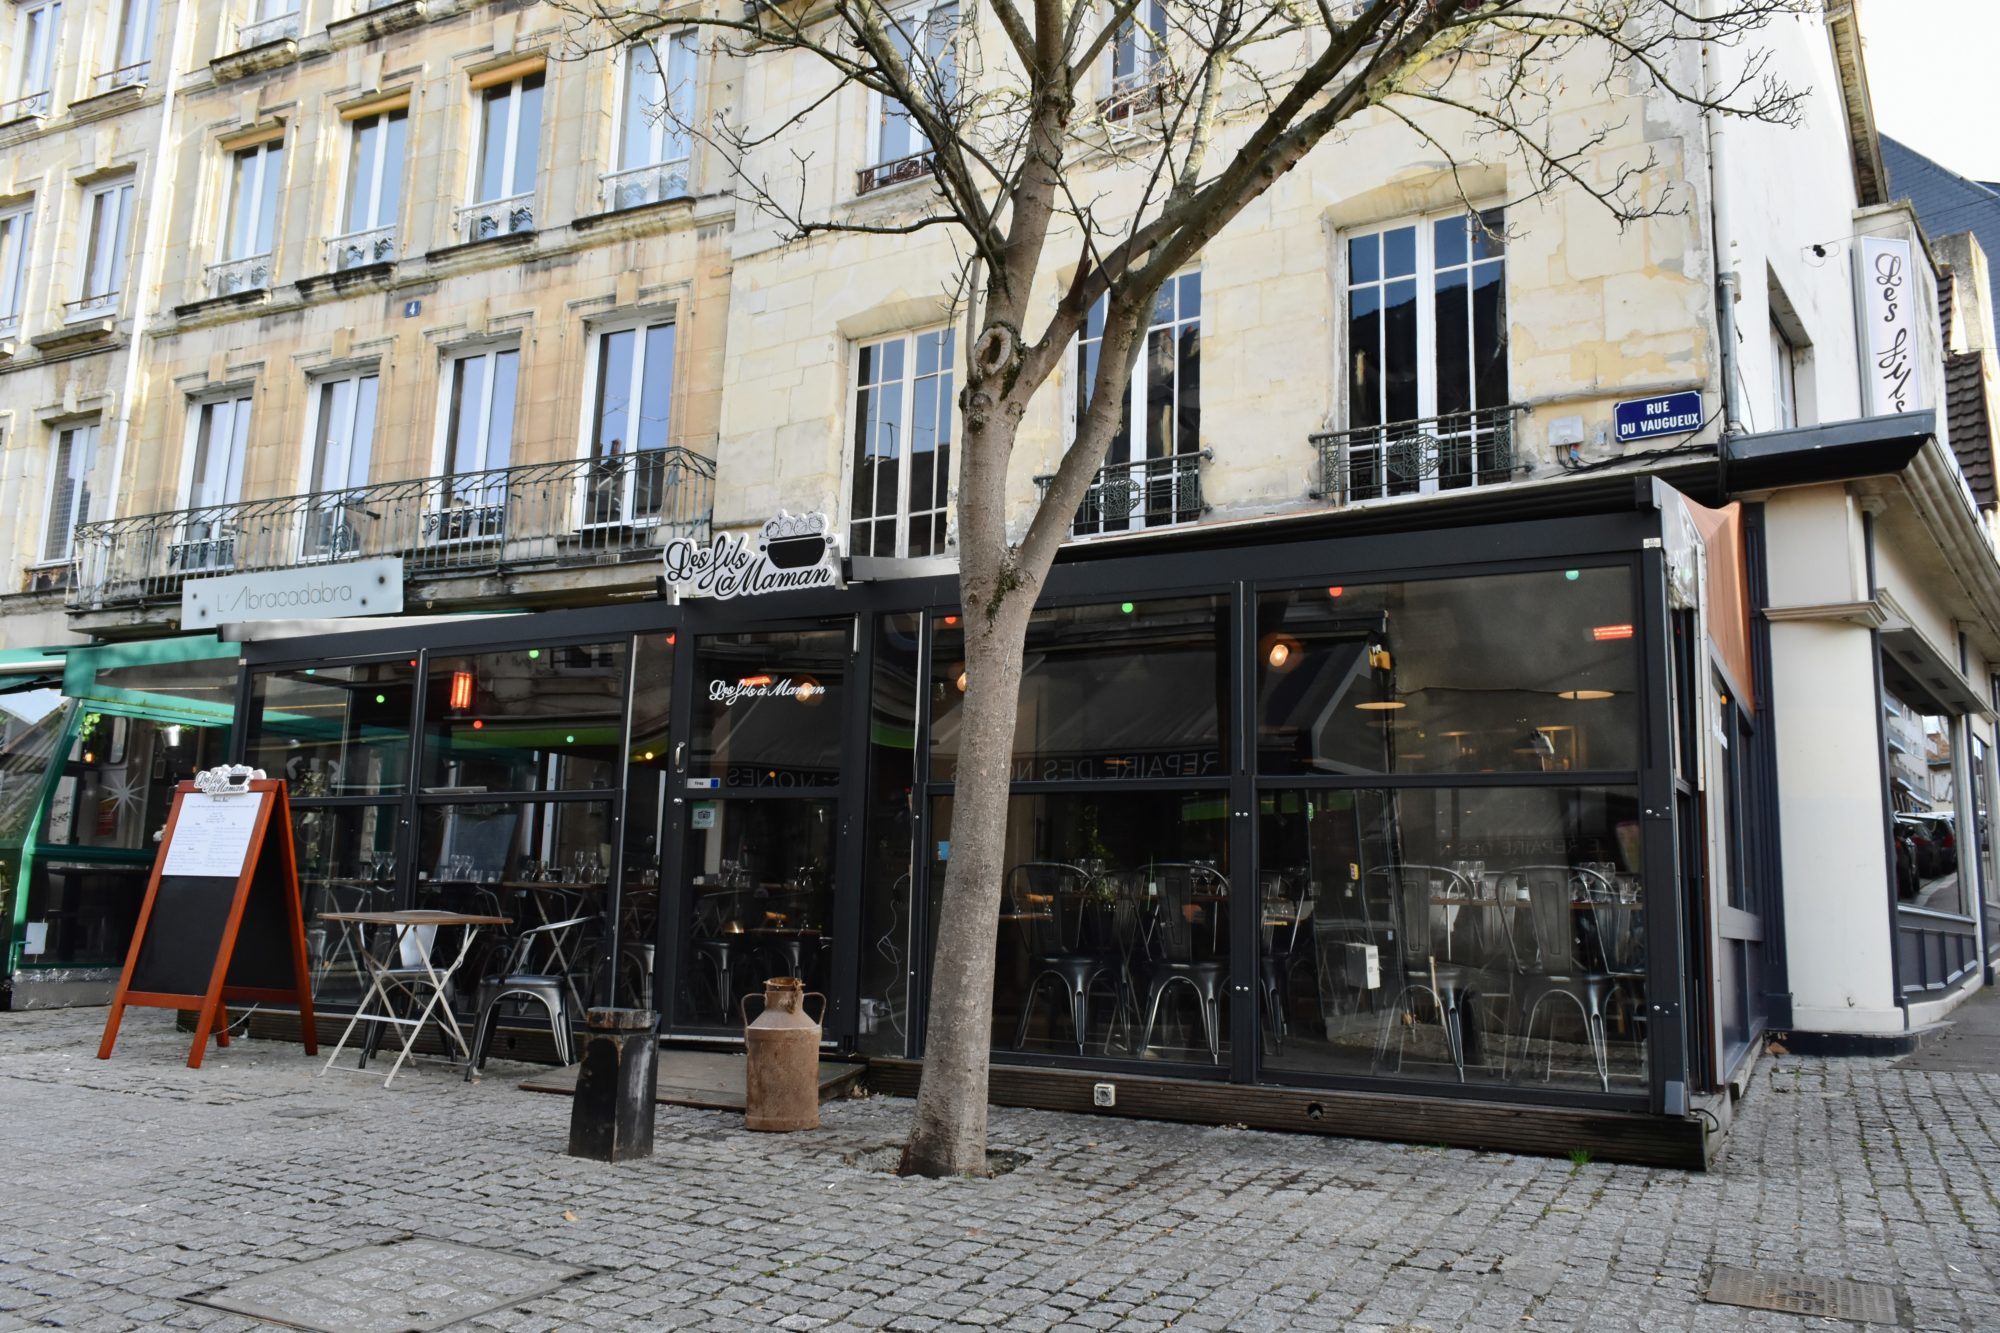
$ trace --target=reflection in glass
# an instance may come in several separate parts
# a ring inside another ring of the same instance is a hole
[[[628,1007],[653,1008],[665,811],[672,809],[667,797],[671,759],[671,720],[673,656],[678,634],[656,632],[637,636],[631,734],[627,776],[617,1003]]]
[[[249,764],[286,780],[294,801],[329,796],[398,794],[406,787],[415,662],[399,659],[379,663],[259,672],[254,679],[249,748]]]
[[[1891,800],[1896,813],[1893,821],[1896,885],[1899,900],[1907,905],[1953,914],[1968,914],[1972,908],[1961,881],[1954,800],[1953,721],[1941,707],[1919,703],[1928,697],[1895,658],[1884,655],[1884,730]]]
[[[877,633],[871,718],[863,892],[863,946],[860,957],[859,1046],[867,1054],[906,1054],[912,965],[910,921],[913,845],[918,648],[923,618],[913,613],[883,617]]]
[[[1277,790],[1261,796],[1263,1038],[1269,1067],[1302,1072],[1362,1074],[1448,1082],[1552,1083],[1574,1088],[1637,1092],[1646,1078],[1645,907],[1636,794],[1621,787],[1538,787],[1442,789]]]
[[[1225,793],[1016,794],[1010,802],[995,988],[993,1041],[994,1049],[1219,1064],[1228,1058],[1229,970],[1227,804]],[[950,797],[934,799],[932,864],[933,926],[950,850]]]
[[[624,642],[548,648],[527,648],[459,657],[432,657],[428,664],[425,712],[425,791],[468,794],[608,788],[616,784],[623,733],[627,649]]]
[[[346,1003],[358,1001],[368,979],[361,953],[367,942],[364,928],[352,923],[323,921],[323,913],[393,910],[396,906],[398,812],[394,806],[293,807],[294,841],[315,1002]]]
[[[226,760],[227,728],[175,724],[86,711],[37,836],[38,844],[105,849],[120,848],[151,853],[153,834],[165,827],[176,784]]]
[[[841,738],[845,699],[843,692],[850,632],[845,625],[834,629],[704,636],[698,643],[690,776],[719,778],[726,787],[823,787],[837,783],[842,765]]]
[[[1028,628],[1014,746],[1014,780],[1217,778],[1224,777],[1227,600],[1218,596],[1036,610]],[[959,743],[958,706],[964,690],[963,634],[956,615],[935,617],[931,683],[931,777],[944,782],[954,776]]]
[[[1258,602],[1259,769],[1266,773],[1548,772],[1630,770],[1638,767],[1638,670],[1630,573],[1615,567],[1356,586],[1330,586],[1263,595]]]
[[[802,978],[808,991],[826,991],[832,946],[832,886],[837,820],[832,800],[740,798],[691,803],[687,839],[688,901],[687,944],[676,1000],[680,1023],[739,1028],[743,996],[761,991],[765,978],[784,976]]]

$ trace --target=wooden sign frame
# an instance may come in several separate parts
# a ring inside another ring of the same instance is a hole
[[[165,868],[186,798],[199,790],[193,781],[179,782],[98,1051],[98,1059],[110,1058],[127,1005],[197,1012],[197,1021],[187,1067],[200,1069],[211,1032],[221,1048],[229,1045],[227,1003],[236,1000],[297,1005],[305,1054],[316,1055],[317,1043],[292,824],[286,782],[253,777],[237,792],[220,799],[249,801],[260,796],[259,809],[204,992],[197,994],[159,990],[133,991],[132,983],[152,926]],[[292,986],[249,986],[229,983],[239,931],[260,880],[265,893],[282,897],[283,931],[291,958]]]

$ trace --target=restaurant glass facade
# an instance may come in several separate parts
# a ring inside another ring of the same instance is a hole
[[[1000,892],[992,1047],[996,1061],[1261,1082],[1659,1108],[1683,1056],[1679,1012],[1677,839],[1669,811],[1675,761],[1664,655],[1664,575],[1643,542],[1659,518],[1645,512],[1489,531],[1476,565],[1422,535],[1059,565],[1028,628]],[[781,973],[827,995],[827,1040],[869,1056],[920,1057],[938,901],[951,863],[960,705],[967,680],[955,582],[927,578],[724,602],[653,603],[252,646],[250,758],[293,777],[308,913],[359,903],[483,907],[523,927],[570,921],[556,952],[581,1001],[649,1005],[670,1038],[740,1035],[742,998]],[[321,931],[314,941],[323,1004],[352,989],[354,947]]]

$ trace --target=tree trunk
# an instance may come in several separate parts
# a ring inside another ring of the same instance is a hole
[[[1024,637],[1033,595],[1017,594],[991,616],[969,610],[964,615],[967,688],[960,712],[960,744],[949,833],[950,845],[930,987],[925,1058],[914,1122],[901,1165],[905,1175],[985,1175],[988,1077],[998,920],[1004,876],[1012,746],[1021,675]]]

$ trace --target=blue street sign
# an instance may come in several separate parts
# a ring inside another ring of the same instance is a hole
[[[1621,443],[1692,432],[1705,422],[1700,391],[1686,391],[1653,398],[1617,402],[1615,406],[1616,436]]]

